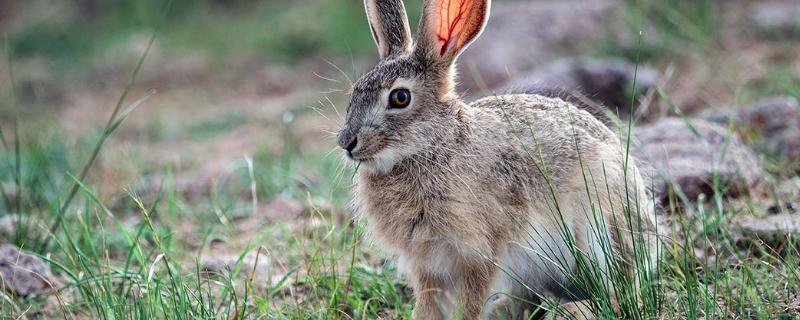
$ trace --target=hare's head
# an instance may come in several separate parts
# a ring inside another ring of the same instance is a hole
[[[337,139],[339,144],[351,159],[360,162],[369,172],[388,172],[400,160],[435,145],[453,134],[456,115],[461,105],[453,91],[455,74],[453,65],[458,55],[480,34],[488,18],[490,0],[426,0],[416,43],[412,38],[404,6],[402,0],[364,0],[369,22],[381,59],[377,65],[355,82],[347,112],[346,123],[339,133]]]

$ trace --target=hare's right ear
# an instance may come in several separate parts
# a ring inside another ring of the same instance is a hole
[[[412,42],[411,34],[409,24],[404,5],[402,0],[364,0],[365,7],[374,40],[375,40],[381,59],[411,50]]]
[[[434,62],[440,62],[450,66],[462,51],[480,35],[488,20],[491,0],[425,0],[423,15],[419,29],[417,53]]]

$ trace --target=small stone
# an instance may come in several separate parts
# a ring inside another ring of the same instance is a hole
[[[778,214],[761,218],[750,216],[739,216],[734,219],[734,223],[739,226],[742,236],[747,237],[755,237],[758,239],[772,241],[777,240],[783,237],[794,237],[800,235],[800,215],[788,214]]]
[[[587,58],[575,58],[558,60],[537,69],[533,72],[511,81],[498,91],[502,93],[516,93],[537,94],[561,98],[587,110],[594,115],[605,122],[609,123],[606,112],[611,112],[624,120],[632,113],[631,96],[635,76],[637,101],[641,100],[642,96],[657,85],[659,73],[653,69],[645,66],[637,66],[629,61],[618,58],[599,59]]]
[[[52,276],[47,265],[39,258],[35,256],[21,252],[17,247],[9,244],[0,245],[0,281],[4,289],[23,297],[41,293],[51,288]]]
[[[265,269],[268,265],[266,255],[260,255],[257,262],[255,253],[249,253],[242,257],[241,266],[239,263],[240,255],[216,255],[207,257],[202,259],[202,270],[211,273],[227,273],[235,271],[240,266],[243,273],[249,273],[255,266],[257,270],[259,269]]]
[[[667,118],[653,124],[635,129],[634,136],[638,144],[631,152],[644,163],[644,175],[652,178],[656,197],[664,203],[669,200],[669,192],[677,187],[685,194],[689,201],[695,201],[702,193],[710,197],[713,193],[715,180],[719,181],[725,196],[736,197],[748,193],[750,189],[760,183],[763,172],[760,159],[735,136],[731,134],[724,128],[701,119],[690,119],[691,128],[679,118]]]
[[[245,255],[240,262],[240,256],[228,254],[212,255],[201,258],[201,270],[209,274],[214,274],[226,276],[231,275],[236,272],[238,267],[237,281],[246,281],[252,273],[253,276],[253,284],[260,288],[265,288],[271,285],[275,277],[281,275],[277,273],[275,275],[270,265],[270,260],[267,254],[263,253],[257,256],[254,251]]]

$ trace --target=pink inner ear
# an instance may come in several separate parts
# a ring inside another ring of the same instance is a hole
[[[464,41],[459,39],[466,26],[474,7],[474,0],[439,0],[437,8],[436,35],[438,43],[440,47],[440,55],[443,55],[452,49],[460,47]]]

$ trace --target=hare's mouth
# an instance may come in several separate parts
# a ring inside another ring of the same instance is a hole
[[[381,146],[369,145],[364,145],[348,153],[348,157],[352,160],[356,162],[369,162],[378,160],[382,151],[384,151],[385,148]]]
[[[368,165],[375,162],[376,158],[372,155],[367,155],[361,154],[357,152],[349,153],[350,152],[345,152],[345,158],[346,158],[355,163],[359,165]]]
[[[376,160],[372,157],[353,157],[352,160],[359,163],[369,163],[374,161]]]
[[[370,173],[387,173],[392,169],[401,156],[389,148],[384,148],[376,152],[374,152],[367,155],[354,154],[352,158],[360,167]]]
[[[365,150],[355,150],[352,152],[348,152],[346,153],[349,159],[356,162],[364,162],[373,161],[374,159],[374,153],[363,151]]]

